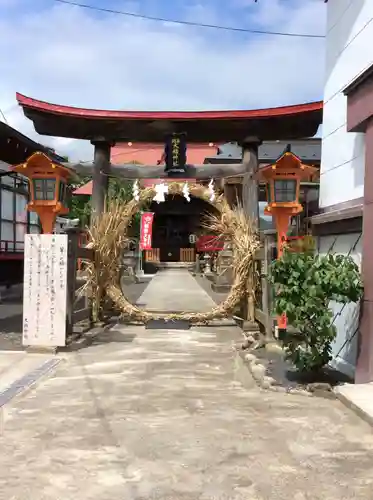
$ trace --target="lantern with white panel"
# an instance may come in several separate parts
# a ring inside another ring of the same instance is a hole
[[[30,200],[27,209],[32,212],[36,212],[39,216],[44,234],[49,234],[53,233],[55,223],[57,215],[67,214],[69,210],[67,207],[67,184],[70,179],[75,177],[75,172],[68,168],[51,160],[48,156],[41,152],[37,152],[30,156],[26,162],[12,167],[11,171],[16,172],[28,178],[30,187]]]
[[[69,178],[75,177],[74,172],[62,165],[54,162],[45,153],[37,152],[29,157],[25,163],[15,166],[11,170],[29,178],[30,200],[26,209],[39,215],[44,234],[25,234],[24,269],[23,324],[23,342],[24,346],[41,347],[56,347],[66,345],[67,287],[68,234],[53,234],[57,215],[68,213],[67,202],[67,185]]]

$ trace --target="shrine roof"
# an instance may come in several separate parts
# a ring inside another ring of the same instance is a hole
[[[90,196],[92,195],[93,187],[93,182],[92,180],[87,183],[81,186],[75,190],[73,192],[74,195],[79,195]]]
[[[129,163],[133,162],[141,164],[156,164],[161,158],[164,151],[164,145],[157,143],[119,143],[111,149],[111,163],[114,165],[124,163]],[[217,145],[211,144],[192,144],[188,145],[187,154],[187,162],[191,164],[203,164],[206,157],[217,150]],[[92,193],[92,180],[86,184],[81,186],[72,193],[78,195],[86,195],[90,196]],[[150,185],[154,184],[154,180],[148,179],[143,181],[143,185]],[[163,178],[160,182],[165,180]]]
[[[134,162],[146,165],[156,164],[161,159],[164,152],[164,143],[130,143],[117,143],[111,150],[111,163],[116,164],[129,163]],[[217,153],[218,145],[211,144],[195,144],[191,144],[188,144],[187,151],[187,164],[203,164],[206,157]]]
[[[38,151],[45,152],[52,160],[59,162],[63,162],[64,158],[56,154],[55,151],[41,144],[36,142],[0,120],[0,160],[10,165],[17,164],[25,161],[32,154]]]
[[[35,129],[39,134],[80,139],[145,142],[163,142],[166,134],[176,132],[186,132],[189,143],[242,141],[249,136],[256,136],[263,140],[309,137],[315,135],[322,120],[323,102],[316,102],[272,108],[249,110],[209,111],[136,111],[87,109],[49,103],[31,98],[18,93],[16,97],[26,116],[33,121]]]

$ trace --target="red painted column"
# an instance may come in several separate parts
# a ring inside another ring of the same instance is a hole
[[[278,258],[281,258],[282,254],[283,254],[284,244],[286,241],[287,234],[289,227],[291,215],[284,209],[278,208],[275,213],[275,217],[277,236],[278,254]]]
[[[291,215],[284,209],[278,208],[274,214],[275,218],[277,235],[277,258],[280,259],[283,253],[284,242],[285,243]],[[285,312],[281,316],[277,317],[277,325],[278,329],[283,330],[287,329],[287,318]]]

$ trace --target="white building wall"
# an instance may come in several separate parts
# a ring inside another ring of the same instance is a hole
[[[348,133],[346,129],[347,113],[347,99],[343,93],[343,89],[353,81],[373,63],[373,0],[329,0],[327,4],[326,65],[324,100],[322,151],[320,187],[320,207],[324,208],[340,203],[359,198],[363,196],[365,143],[364,134],[356,133]]]
[[[323,128],[319,205],[323,208],[361,198],[364,192],[365,146],[365,134],[347,132],[347,98],[342,91],[373,63],[373,0],[327,0],[326,66],[324,97]],[[357,357],[359,314],[360,304],[348,304],[344,307],[340,304],[332,303],[337,333],[333,348],[331,365],[350,376],[354,376]],[[330,251],[351,256],[360,267],[361,263],[362,242],[361,233],[319,237],[319,254],[326,254]]]
[[[353,379],[357,357],[357,347],[360,304],[351,303],[344,305],[333,302],[330,305],[334,315],[333,316],[334,323],[337,329],[337,336],[333,345],[332,354],[333,358],[330,365]],[[353,258],[357,265],[361,268],[362,243],[362,237],[361,233],[348,234],[323,237],[319,238],[319,253],[324,256],[330,252],[340,254],[349,255]]]

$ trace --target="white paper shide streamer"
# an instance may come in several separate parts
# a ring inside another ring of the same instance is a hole
[[[140,198],[139,184],[137,179],[133,185],[133,198],[138,202]]]
[[[190,202],[191,201],[189,187],[187,182],[185,182],[183,186],[183,190],[182,191],[183,195],[188,202]]]
[[[168,192],[168,185],[163,183],[155,185],[155,188],[156,194],[153,199],[155,201],[158,203],[165,202],[165,196]]]
[[[209,199],[212,203],[215,199],[214,182],[214,181],[215,180],[211,179],[208,186],[210,195]]]

